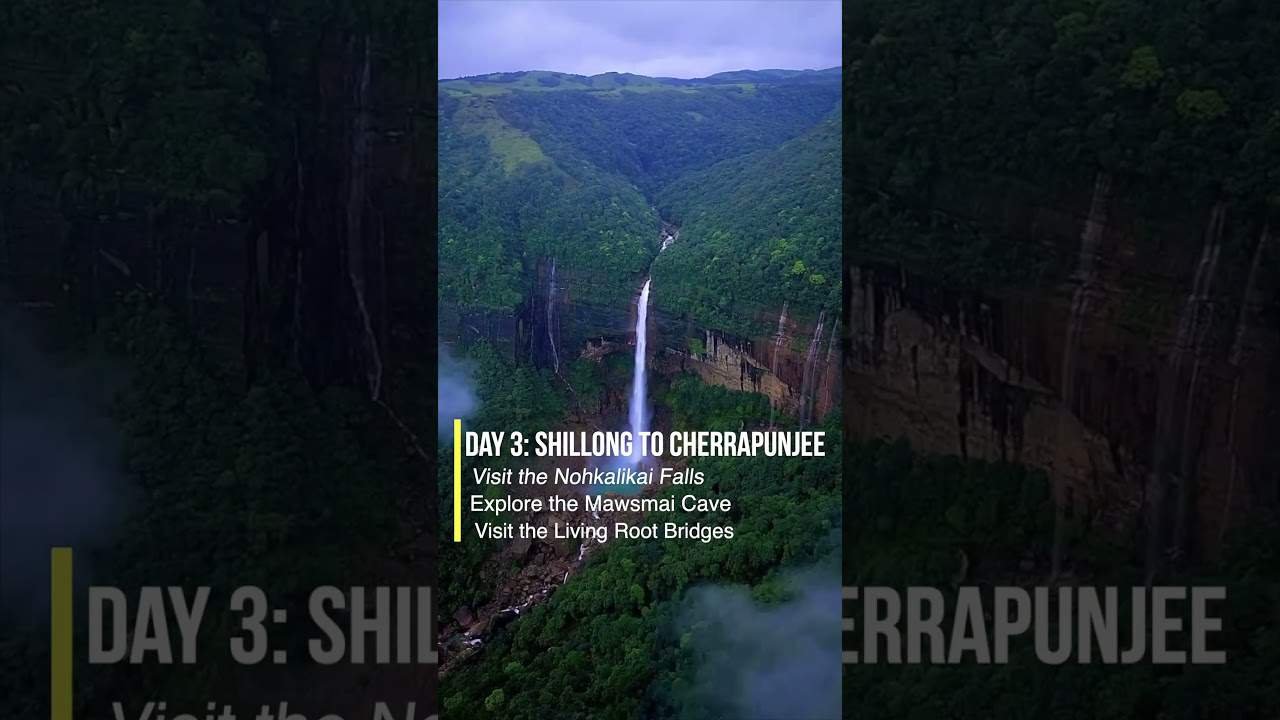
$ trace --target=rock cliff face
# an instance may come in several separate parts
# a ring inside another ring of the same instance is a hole
[[[784,306],[773,319],[774,334],[750,338],[737,337],[718,330],[709,329],[659,313],[659,340],[661,347],[657,365],[660,372],[693,371],[706,382],[735,390],[761,393],[769,397],[772,406],[777,412],[797,418],[804,424],[818,421],[838,405],[840,397],[838,320],[821,311],[817,318],[803,319],[790,316]]]
[[[772,333],[746,339],[706,327],[662,309],[656,302],[650,314],[653,371],[668,375],[685,371],[697,373],[704,381],[734,390],[766,394],[777,412],[811,423],[819,420],[839,404],[839,320],[831,313],[821,312],[818,317],[797,317],[784,307],[757,318],[759,326],[772,328]],[[469,341],[483,338],[499,346],[516,358],[531,358],[540,367],[555,368],[580,357],[594,362],[613,352],[630,352],[634,342],[635,302],[606,304],[595,300],[601,293],[589,274],[554,266],[551,259],[540,262],[526,299],[515,311],[466,311],[448,307],[441,308],[440,326],[442,335]]]
[[[1280,455],[1270,439],[1278,422],[1280,336],[1265,307],[1277,288],[1273,240],[1263,224],[1221,202],[1187,222],[1157,228],[1155,244],[1138,232],[1139,223],[1120,206],[1109,176],[1100,173],[1092,191],[1070,208],[1031,205],[1004,228],[1013,240],[1039,243],[1071,261],[1070,277],[1047,288],[960,290],[881,262],[852,265],[847,276],[850,346],[844,379],[847,417],[857,435],[907,438],[919,449],[985,459],[1023,462],[1047,470],[1063,513],[1101,531],[1146,537],[1148,567],[1219,548],[1224,531],[1258,509],[1276,507]]]
[[[442,305],[440,309],[440,331],[443,336],[457,338],[467,342],[483,339],[495,344],[514,358],[531,359],[540,367],[554,368],[568,363],[592,346],[625,345],[633,331],[634,307],[628,307],[625,301],[606,303],[596,300],[602,290],[591,274],[556,266],[553,258],[545,258],[532,271],[533,279],[522,303],[513,310],[474,310]],[[598,359],[598,351],[591,356]]]

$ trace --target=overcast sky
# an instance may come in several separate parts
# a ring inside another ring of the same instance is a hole
[[[819,69],[841,65],[841,6],[839,0],[441,0],[439,7],[439,77],[443,79],[505,71],[548,70],[587,75],[613,71],[684,78],[701,77],[723,71],[745,69]]]

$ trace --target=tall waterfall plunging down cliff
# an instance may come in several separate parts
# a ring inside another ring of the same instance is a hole
[[[646,366],[647,326],[647,313],[650,290],[651,278],[646,278],[638,299],[634,369],[633,381],[629,409],[629,426],[635,445],[630,460],[637,465],[642,459],[639,447],[639,433],[647,431],[648,416],[646,404],[647,387]]]

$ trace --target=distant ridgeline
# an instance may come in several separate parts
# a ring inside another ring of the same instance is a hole
[[[443,332],[463,335],[468,325],[479,334],[546,336],[542,323],[553,324],[570,341],[593,335],[625,334],[631,325],[627,309],[647,273],[654,275],[652,303],[661,316],[746,338],[770,336],[784,302],[809,326],[825,308],[829,322],[839,308],[839,68],[817,71],[740,71],[691,80],[610,73],[589,77],[550,72],[501,73],[440,82],[440,292]],[[663,223],[679,237],[657,261]],[[544,311],[549,303],[573,309],[556,315]]]

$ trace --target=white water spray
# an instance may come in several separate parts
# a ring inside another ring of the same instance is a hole
[[[647,431],[648,420],[646,404],[647,387],[646,364],[647,332],[647,308],[649,299],[651,279],[647,278],[642,288],[638,301],[636,328],[636,338],[633,381],[629,410],[629,425],[635,444],[631,459],[633,463],[639,463],[642,458],[639,448],[639,433]]]
[[[677,229],[670,231],[663,229],[663,237],[659,251],[660,253],[664,251],[677,240],[680,231]]]

